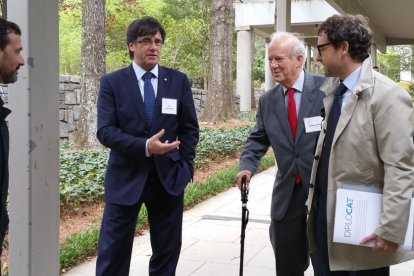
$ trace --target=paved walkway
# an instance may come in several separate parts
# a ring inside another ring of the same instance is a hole
[[[240,191],[234,187],[192,208],[184,213],[183,242],[181,254],[177,270],[177,276],[208,276],[212,275],[217,276],[239,275],[240,238],[241,224],[240,220],[241,212]],[[244,276],[275,276],[275,265],[273,251],[269,240],[268,229],[270,222],[270,201],[275,172],[275,166],[255,176],[251,181],[249,199],[247,205],[250,212],[250,219],[246,230],[244,266]],[[149,234],[145,234],[135,238],[131,263],[130,276],[148,275],[148,263],[151,253]],[[95,272],[95,266],[96,258],[93,259],[76,267],[63,275],[67,276],[93,276]],[[414,260],[391,267],[391,276],[414,276]],[[305,276],[314,276],[311,266],[306,272]]]

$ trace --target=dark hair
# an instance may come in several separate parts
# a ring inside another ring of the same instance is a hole
[[[134,42],[137,38],[141,36],[154,35],[158,32],[160,32],[162,39],[162,41],[165,41],[166,34],[164,29],[160,23],[154,18],[149,16],[145,16],[140,19],[134,20],[129,26],[127,30],[127,46],[130,43]],[[133,52],[129,51],[130,58],[133,59]]]
[[[14,33],[17,35],[21,36],[21,31],[18,25],[12,22],[6,20],[0,17],[0,49],[3,50],[8,45],[9,41],[9,35],[10,33]]]
[[[367,20],[361,15],[333,15],[320,24],[318,28],[318,35],[326,32],[328,40],[332,43],[335,48],[338,48],[343,41],[347,41],[349,45],[349,53],[352,58],[361,61],[367,58],[371,49],[370,49],[372,37],[372,32],[368,25]]]

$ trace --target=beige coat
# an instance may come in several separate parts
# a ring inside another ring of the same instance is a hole
[[[362,65],[361,75],[342,111],[333,140],[332,148],[329,163],[327,201],[327,225],[329,258],[331,270],[362,270],[387,266],[405,261],[414,258],[414,251],[399,251],[395,254],[374,252],[369,247],[333,243],[333,225],[337,188],[344,183],[357,183],[363,185],[374,185],[383,188],[383,212],[381,216],[381,221],[375,232],[379,236],[387,240],[401,244],[404,239],[408,222],[409,206],[414,185],[414,147],[413,140],[414,118],[413,108],[410,95],[402,87],[386,77],[372,70],[371,59],[367,58]],[[315,247],[314,219],[316,199],[314,186],[319,157],[321,152],[325,134],[322,130],[317,145],[310,183],[309,196],[306,204],[309,210],[308,225],[308,230],[311,252]],[[329,78],[321,88],[327,95],[324,101],[327,118],[333,101],[333,87],[337,86],[339,80],[335,78]],[[323,124],[323,129],[326,129],[327,119]]]

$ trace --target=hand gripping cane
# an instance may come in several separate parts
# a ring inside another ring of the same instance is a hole
[[[243,274],[243,270],[244,250],[245,230],[249,219],[249,211],[247,208],[248,195],[248,191],[246,181],[246,176],[242,176],[241,187],[241,191],[242,211],[241,232],[241,240],[240,261],[240,266],[239,275],[242,276]]]

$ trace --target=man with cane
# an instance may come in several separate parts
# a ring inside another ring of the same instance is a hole
[[[320,116],[324,94],[319,88],[325,78],[321,76],[312,75],[303,69],[306,53],[303,41],[298,35],[284,32],[278,32],[272,36],[268,52],[270,68],[274,79],[279,84],[262,95],[259,100],[256,122],[241,154],[237,179],[237,186],[241,188],[242,178],[246,177],[247,186],[259,165],[260,159],[267,151],[270,145],[273,149],[278,169],[272,194],[271,211],[270,239],[275,253],[277,275],[303,276],[309,264],[309,257],[307,248],[305,226],[306,219],[305,204],[308,193],[308,186],[313,158],[313,151],[316,138],[320,131],[311,121],[321,119]]]

